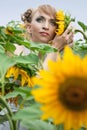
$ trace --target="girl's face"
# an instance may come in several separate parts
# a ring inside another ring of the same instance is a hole
[[[53,16],[50,16],[46,14],[43,12],[40,13],[38,10],[33,16],[31,23],[29,27],[29,32],[31,36],[31,40],[34,42],[38,42],[47,43],[54,38],[55,34],[56,26],[55,20]]]

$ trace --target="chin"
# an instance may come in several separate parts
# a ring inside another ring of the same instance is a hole
[[[39,42],[46,44],[50,43],[49,42],[49,40],[42,40]]]
[[[32,40],[35,42],[41,43],[48,44],[50,40],[43,38],[45,39]]]

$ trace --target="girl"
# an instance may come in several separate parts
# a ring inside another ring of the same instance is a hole
[[[55,32],[57,27],[56,20],[56,11],[57,13],[56,9],[49,5],[40,5],[38,8],[34,9],[28,9],[21,17],[21,18],[24,23],[26,27],[28,38],[29,40],[38,43],[36,42],[47,44],[49,44],[51,40],[51,45],[56,48],[59,50],[57,51],[62,51],[67,43],[70,46],[74,45],[73,44],[73,34],[74,34],[73,30],[71,31],[70,31],[72,27],[71,26],[70,24],[68,27],[62,35],[57,35]],[[51,53],[47,54],[47,55],[44,61],[43,65],[46,69],[47,67],[47,62],[49,59],[56,60],[58,55],[57,56],[57,52],[53,52],[55,53]],[[20,48],[17,44],[17,48],[15,52],[17,54],[21,53],[19,52],[24,52],[25,55],[26,51],[26,50],[24,46],[20,46]]]

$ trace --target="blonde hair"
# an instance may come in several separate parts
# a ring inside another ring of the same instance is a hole
[[[46,4],[47,5],[40,5],[38,8],[34,9],[29,9],[24,12],[21,16],[21,20],[25,23],[31,23],[33,15],[38,11],[41,12],[43,12],[49,15],[49,16],[53,16],[55,20],[56,18],[56,9],[50,5]]]

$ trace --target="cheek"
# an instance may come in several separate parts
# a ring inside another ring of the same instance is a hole
[[[56,28],[52,28],[50,31],[50,33],[52,37],[52,38],[56,35],[55,30],[56,32]]]
[[[31,33],[35,33],[38,32],[39,28],[39,25],[34,23],[31,25]]]

